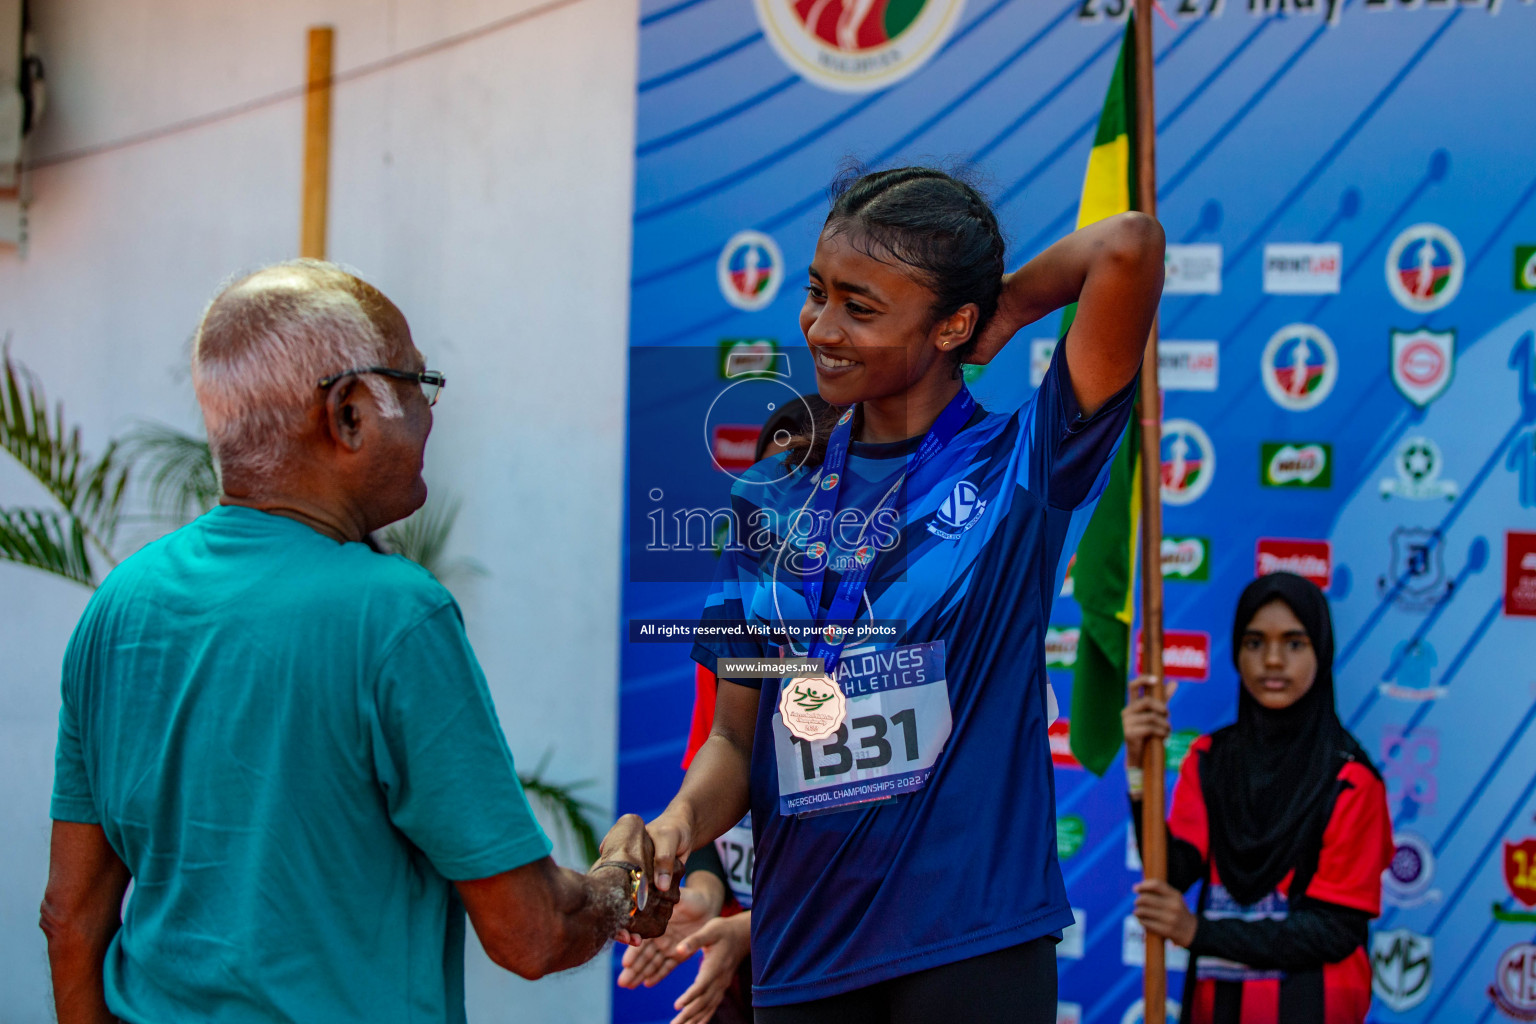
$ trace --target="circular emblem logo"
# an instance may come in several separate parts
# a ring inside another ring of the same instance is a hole
[[[721,251],[717,264],[717,278],[722,294],[731,305],[744,311],[756,311],[767,307],[776,297],[784,276],[782,254],[774,240],[762,232],[747,230],[734,234]]]
[[[793,736],[805,741],[825,739],[835,734],[846,716],[845,699],[835,679],[829,675],[795,677],[782,689],[779,704],[779,713],[784,725]]]
[[[851,420],[854,411],[854,407],[850,407],[840,416],[837,422],[838,426],[846,424]]]
[[[1414,341],[1405,346],[1399,355],[1399,371],[1404,380],[1411,385],[1418,387],[1431,387],[1446,373],[1447,360],[1439,347],[1424,341]]]
[[[952,32],[964,5],[964,0],[755,0],[756,12],[765,36],[782,60],[805,79],[832,91],[865,92],[887,87],[915,72],[939,50]]]
[[[1417,906],[1430,898],[1430,889],[1434,874],[1435,860],[1432,848],[1424,838],[1412,832],[1398,832],[1393,835],[1395,851],[1387,869],[1383,874],[1383,885],[1388,901],[1400,906]]]
[[[1536,250],[1533,250],[1518,270],[1520,282],[1525,289],[1536,290]]]
[[[817,562],[825,556],[827,549],[826,545],[821,542],[815,542],[808,546],[806,550],[807,558]]]
[[[829,490],[835,489],[838,485],[840,481],[840,475],[836,473],[830,473],[822,481],[820,485],[822,489]]]
[[[957,527],[966,525],[977,512],[979,493],[974,485],[968,481],[960,481],[938,508],[937,518],[947,525]]]
[[[1304,411],[1316,407],[1332,392],[1338,377],[1338,361],[1336,351],[1329,337],[1317,327],[1306,324],[1291,324],[1276,332],[1270,339],[1261,357],[1261,374],[1266,391],[1275,403],[1290,411]]]
[[[1172,419],[1162,424],[1161,451],[1161,491],[1163,502],[1173,505],[1187,505],[1199,499],[1209,488],[1214,475],[1216,461],[1214,447],[1208,435],[1195,422],[1185,419]]]
[[[1494,982],[1488,992],[1502,1011],[1519,1021],[1536,1021],[1536,944],[1525,942],[1512,946],[1504,951],[1497,964]]]
[[[854,556],[856,563],[862,566],[869,563],[874,558],[874,551],[871,545],[865,545],[860,547],[855,551]]]
[[[1408,227],[1396,237],[1387,254],[1385,269],[1388,287],[1395,299],[1405,308],[1415,312],[1426,313],[1441,309],[1453,300],[1459,292],[1465,273],[1465,256],[1455,236],[1439,225],[1424,223]]]
[[[1416,484],[1432,481],[1438,477],[1441,458],[1438,446],[1428,437],[1414,437],[1405,442],[1398,454],[1398,469],[1401,476]]]

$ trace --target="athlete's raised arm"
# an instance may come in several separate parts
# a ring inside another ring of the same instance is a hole
[[[1019,329],[1076,300],[1078,307],[1064,349],[1075,396],[1084,414],[1090,415],[1128,383],[1137,373],[1161,292],[1164,261],[1164,233],[1156,219],[1134,211],[1107,218],[1064,237],[1012,274],[1005,275],[996,315],[988,325],[968,362],[987,363]]]

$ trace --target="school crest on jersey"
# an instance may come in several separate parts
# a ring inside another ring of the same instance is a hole
[[[969,480],[961,480],[939,506],[937,511],[927,525],[929,532],[938,537],[948,540],[956,540],[979,522],[987,506],[986,500],[981,497],[978,488]]]

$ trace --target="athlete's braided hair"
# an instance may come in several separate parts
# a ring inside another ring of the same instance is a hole
[[[969,302],[980,308],[976,326],[968,342],[953,351],[959,363],[965,360],[996,310],[1004,268],[1005,242],[996,218],[987,201],[973,185],[949,173],[934,168],[915,166],[868,172],[858,166],[846,168],[830,186],[832,205],[825,228],[835,233],[846,233],[854,245],[870,257],[890,263],[892,259],[912,269],[935,294],[934,319],[947,317]]]
[[[860,165],[849,165],[835,178],[829,190],[831,208],[823,231],[846,235],[858,250],[885,263],[896,261],[914,271],[935,296],[932,311],[935,321],[950,315],[969,302],[980,309],[971,338],[954,350],[956,373],[996,311],[1003,273],[1006,244],[995,215],[978,188],[960,177],[935,168],[913,166],[870,172]],[[819,466],[824,457],[827,439],[841,409],[830,407],[818,414],[812,430],[793,439],[785,456],[785,466]]]

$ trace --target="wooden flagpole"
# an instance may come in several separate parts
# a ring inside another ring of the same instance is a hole
[[[1143,653],[1146,673],[1158,680],[1152,694],[1163,700],[1163,582],[1161,564],[1161,397],[1158,376],[1158,325],[1155,317],[1144,357],[1138,405],[1141,433],[1141,516]],[[1153,0],[1135,0],[1134,45],[1136,72],[1136,123],[1137,209],[1155,218],[1157,201],[1152,30]],[[1154,737],[1145,744],[1142,766],[1144,775],[1142,855],[1145,879],[1167,880],[1164,772],[1165,753],[1163,739]],[[1164,939],[1147,933],[1144,978],[1144,1024],[1165,1024],[1167,989]]]
[[[326,259],[332,75],[334,31],[329,25],[309,28],[307,84],[305,111],[304,158],[301,203],[300,256],[318,259]]]

